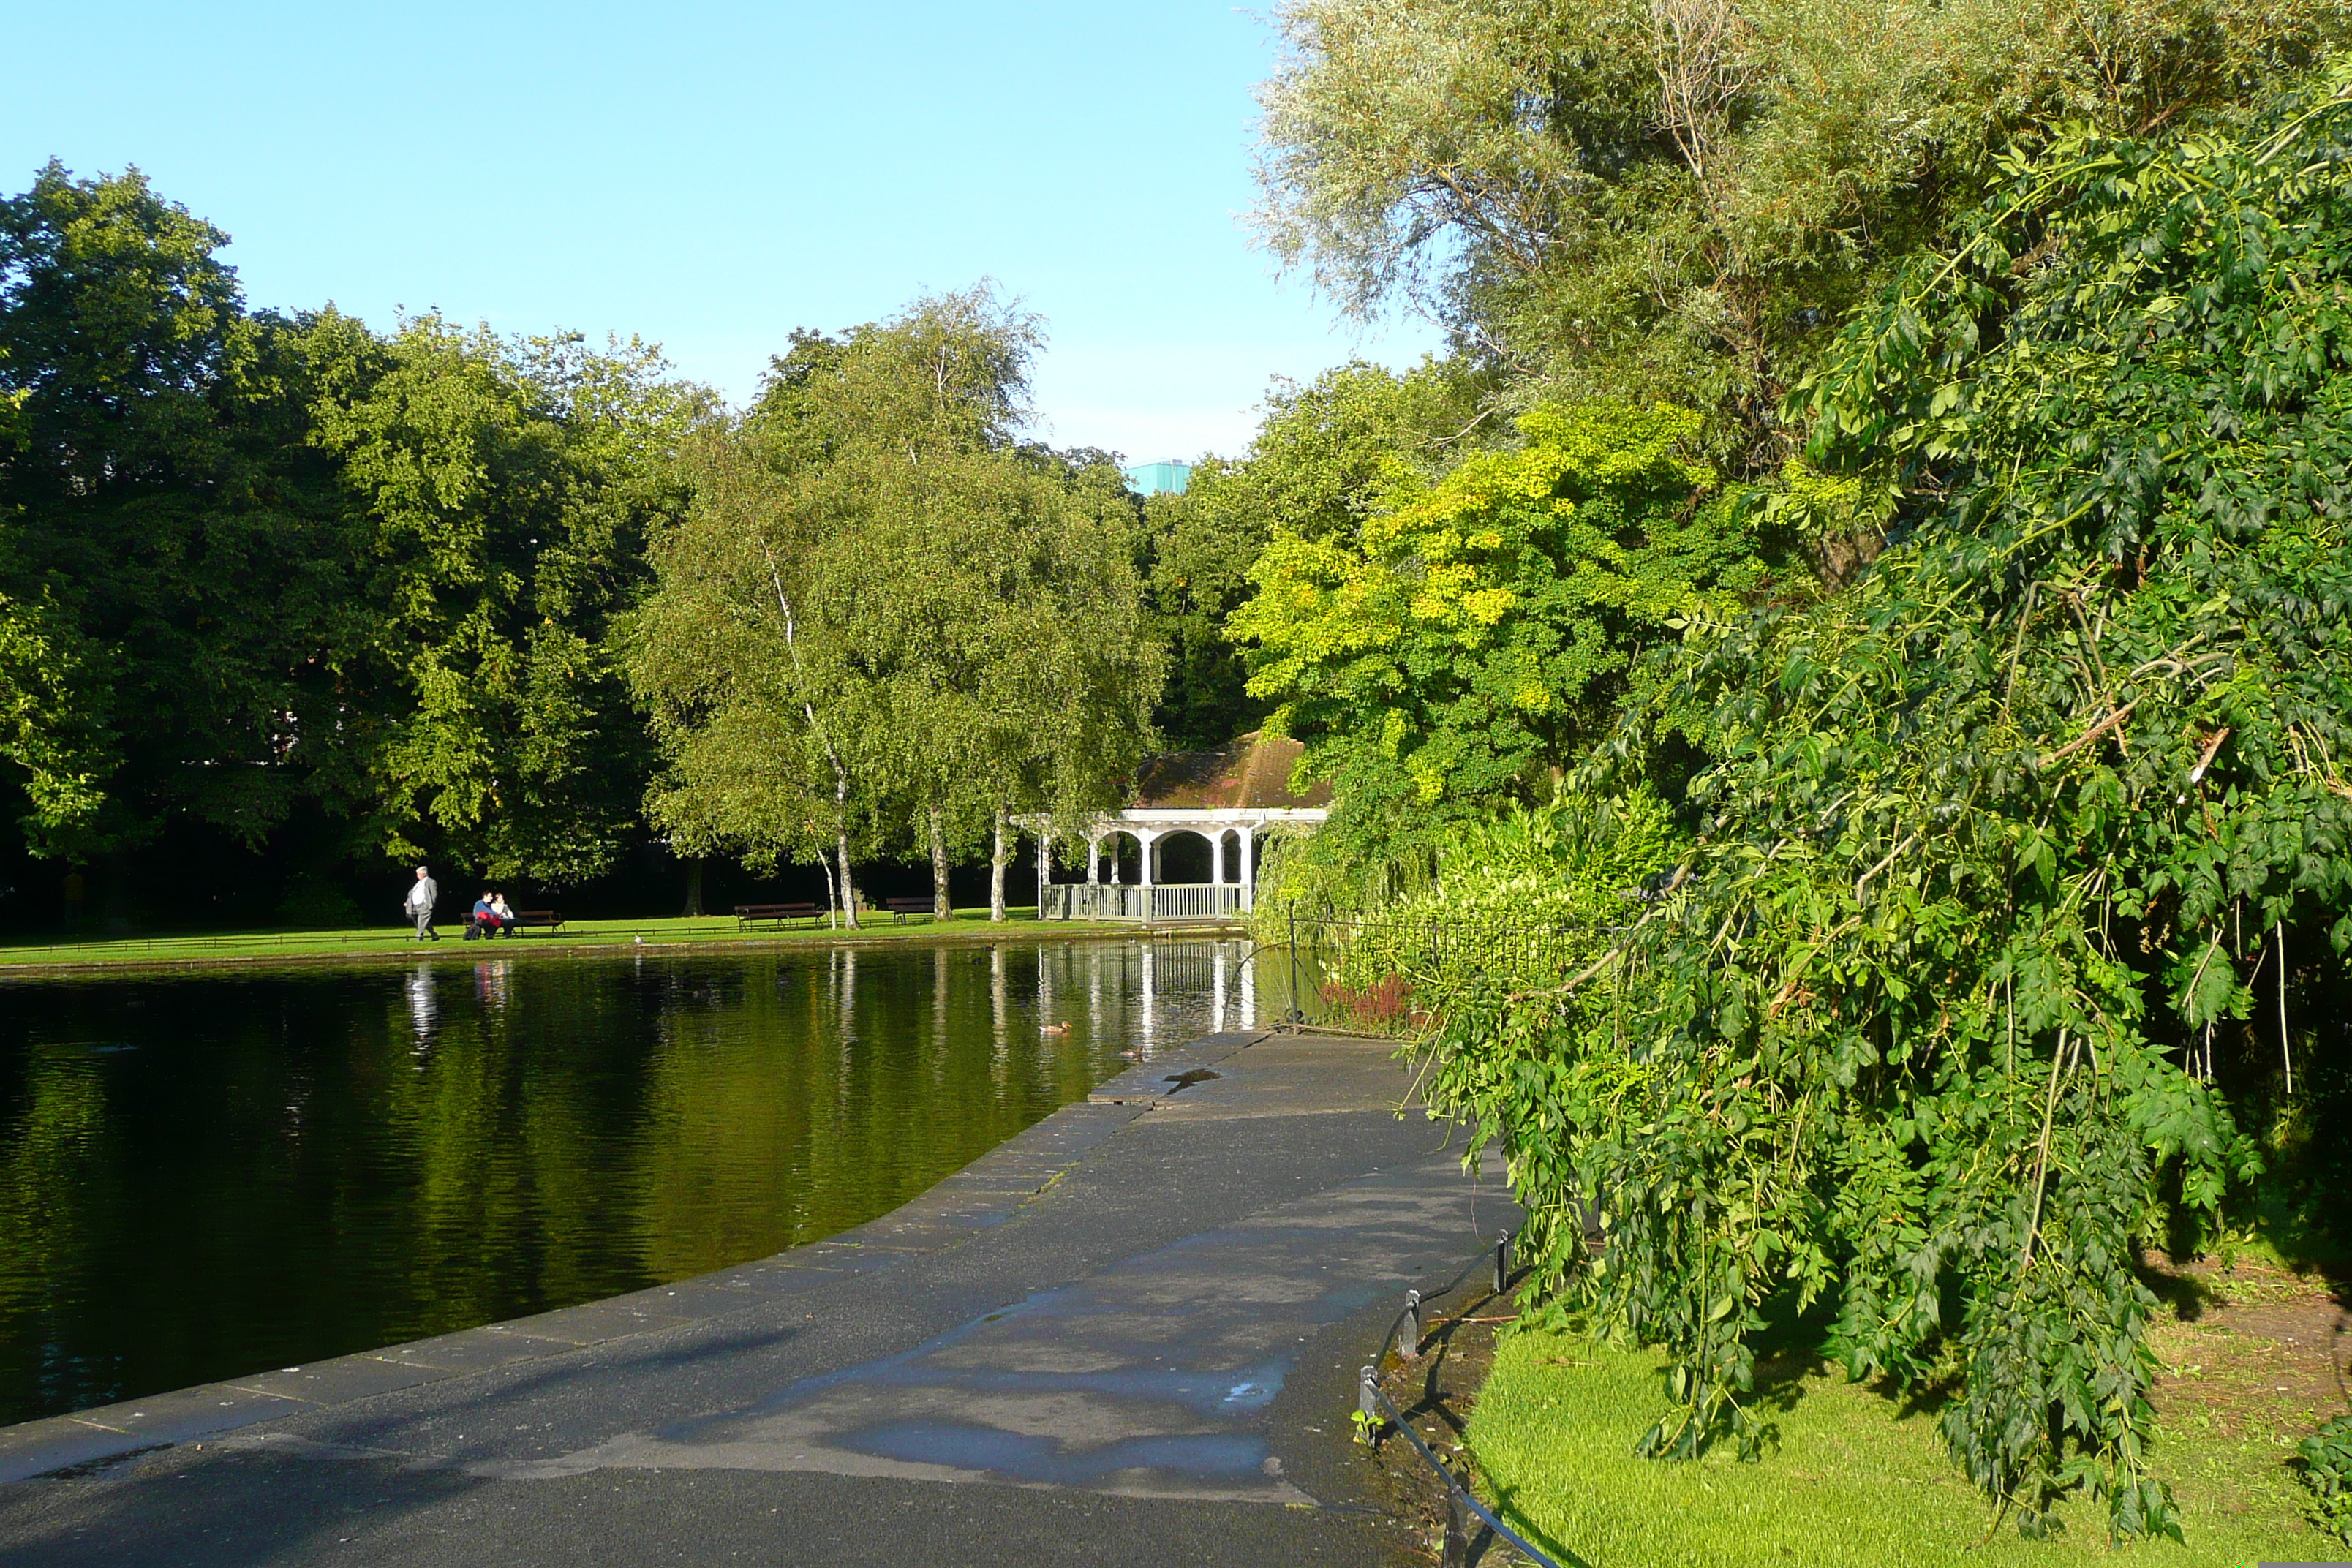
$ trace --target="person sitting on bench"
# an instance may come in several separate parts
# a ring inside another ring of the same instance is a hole
[[[493,901],[493,895],[486,890],[473,907],[469,922],[465,932],[465,940],[493,940],[506,924],[499,915]]]

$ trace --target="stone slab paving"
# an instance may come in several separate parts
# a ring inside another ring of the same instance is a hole
[[[1472,1231],[1467,1191],[1426,1166],[1370,1176],[1127,1260],[1082,1279],[1030,1296],[901,1353],[797,1383],[768,1399],[651,1433],[630,1433],[579,1453],[488,1471],[508,1478],[548,1478],[604,1468],[784,1469],[936,1480],[1084,1487],[1127,1495],[1310,1504],[1315,1500],[1285,1478],[1265,1430],[1267,1411],[1294,1367],[1299,1344],[1456,1260]]]
[[[0,1563],[235,1564],[336,1561],[430,1563],[807,1561],[880,1563],[1390,1562],[1410,1548],[1373,1509],[1347,1437],[1353,1375],[1406,1288],[1446,1278],[1517,1217],[1498,1192],[1461,1174],[1458,1146],[1418,1113],[1394,1114],[1410,1088],[1384,1045],[1227,1034],[1139,1065],[895,1213],[830,1241],[631,1296],[0,1431]]]

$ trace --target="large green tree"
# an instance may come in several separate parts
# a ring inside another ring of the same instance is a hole
[[[635,674],[672,764],[653,809],[672,832],[765,860],[815,851],[856,920],[852,859],[887,846],[929,852],[936,906],[945,908],[947,868],[957,848],[988,834],[999,918],[1011,813],[1100,806],[1138,760],[1160,668],[1142,624],[1130,504],[1102,463],[1075,463],[1019,442],[1036,324],[984,289],[922,300],[897,318],[834,335],[799,333],[751,414],[703,444],[692,513],[654,546],[661,586],[637,621]]]
[[[345,673],[368,751],[351,789],[364,803],[370,838],[400,858],[441,851],[491,876],[575,883],[607,870],[633,829],[654,759],[609,632],[650,584],[646,535],[685,505],[673,461],[686,436],[715,405],[704,390],[668,379],[659,355],[633,342],[599,354],[572,337],[508,341],[423,316],[382,340],[347,318],[327,315],[311,326],[310,361],[320,385],[312,442],[337,458],[339,479],[365,519],[367,636]]]
[[[150,843],[176,816],[206,822],[248,845],[258,844],[320,776],[347,774],[350,738],[335,725],[339,655],[362,638],[366,615],[355,594],[365,531],[335,482],[332,461],[310,445],[308,326],[245,311],[234,275],[215,254],[226,237],[158,195],[140,174],[79,181],[52,162],[26,193],[0,203],[0,699],[10,717],[0,749],[19,765],[28,844],[37,852],[82,858]]]
[[[644,530],[677,504],[668,457],[709,395],[667,379],[657,357],[634,343],[596,354],[571,337],[509,342],[422,317],[385,339],[334,310],[292,320],[247,310],[215,229],[156,195],[140,174],[79,181],[52,163],[26,193],[0,204],[0,743],[33,852],[83,860],[152,846],[171,825],[202,823],[249,850],[261,850],[305,802],[331,826],[330,856],[444,855],[497,876],[578,881],[610,867],[635,818],[652,754],[607,647],[607,625],[645,586]]]
[[[1920,259],[1849,325],[1801,400],[1820,462],[1902,476],[1894,544],[1850,594],[1736,619],[1695,639],[1685,693],[1713,707],[1718,760],[1690,790],[1698,839],[1621,942],[1589,924],[1591,964],[1535,984],[1459,974],[1431,1093],[1502,1136],[1548,1285],[1578,1256],[1589,1200],[1611,1239],[1577,1286],[1603,1320],[1672,1349],[1675,1403],[1648,1443],[1685,1454],[1722,1432],[1758,1433],[1744,1407],[1769,1303],[1835,1302],[1834,1348],[1854,1376],[1954,1386],[1940,1426],[1965,1472],[2031,1531],[2077,1490],[2100,1500],[2117,1535],[2178,1531],[2170,1499],[2149,1473],[2152,1296],[2135,1266],[2170,1211],[2191,1233],[2269,1160],[2301,1180],[2273,1187],[2278,1211],[2341,1228],[2347,946],[2352,946],[2352,676],[2345,521],[2351,512],[2352,86],[2340,70],[2316,89],[2285,86],[2241,128],[2149,140],[2066,135],[2005,174],[1949,254]],[[1644,714],[1579,780],[1589,800],[1626,786]]]
[[[1929,5],[1868,0],[1289,0],[1276,14],[1289,55],[1265,89],[1260,229],[1274,251],[1359,315],[1405,302],[1437,315],[1466,352],[1498,370],[1516,402],[1597,393],[1645,403],[1661,397],[1708,414],[1707,451],[1737,478],[1776,466],[1787,451],[1777,403],[1840,318],[1984,189],[1995,149],[2074,118],[2123,133],[2231,108],[2276,71],[2305,62],[2347,25],[2333,0],[1950,0]]]

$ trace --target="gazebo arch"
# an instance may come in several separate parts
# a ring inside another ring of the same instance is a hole
[[[1087,826],[1088,879],[1085,884],[1052,882],[1050,831],[1045,818],[1024,818],[1021,825],[1041,837],[1038,896],[1040,918],[1158,921],[1219,921],[1245,912],[1253,906],[1256,864],[1266,836],[1274,829],[1310,830],[1328,817],[1328,786],[1294,794],[1288,784],[1303,747],[1294,739],[1252,733],[1214,751],[1155,756],[1142,769],[1133,805]],[[1108,841],[1120,835],[1131,835],[1141,848],[1140,875],[1131,886],[1102,876],[1102,853]],[[1208,849],[1205,879],[1163,876],[1165,851],[1178,837],[1181,859],[1195,858],[1195,838]]]
[[[1155,863],[1152,879],[1155,885],[1207,885],[1223,883],[1214,843],[1222,830],[1176,826],[1158,835],[1153,845]]]
[[[1137,885],[1147,878],[1151,845],[1145,837],[1129,828],[1109,825],[1088,837],[1087,883],[1108,885]],[[1130,858],[1130,847],[1137,872],[1131,877],[1121,876],[1121,865]]]

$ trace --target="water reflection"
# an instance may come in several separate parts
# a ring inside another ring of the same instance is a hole
[[[429,963],[421,965],[404,981],[404,990],[418,1055],[427,1049],[437,1028],[438,1007],[433,967]]]
[[[0,1006],[0,1420],[12,1420],[342,1352],[635,1289],[816,1239],[887,1211],[1142,1054],[1256,1019],[1253,969],[1237,943],[1003,943],[692,957],[499,959],[338,973],[10,985]]]

